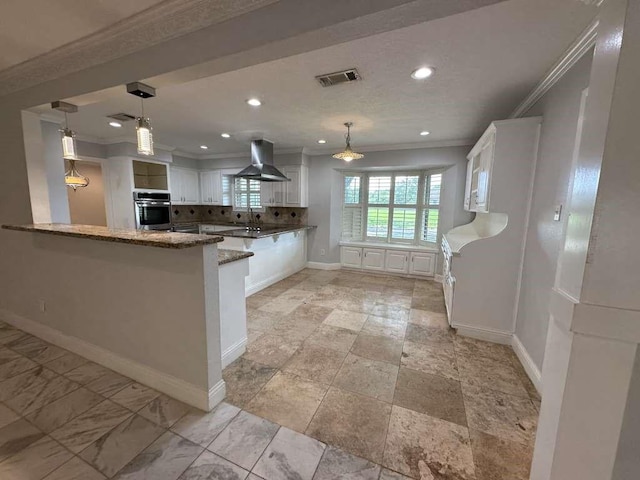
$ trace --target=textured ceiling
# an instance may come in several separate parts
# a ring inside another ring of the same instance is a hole
[[[595,15],[596,9],[575,0],[511,0],[480,9],[334,46],[190,82],[158,89],[158,97],[145,102],[145,111],[153,120],[155,142],[196,154],[203,154],[200,144],[209,145],[208,153],[245,153],[250,138],[263,136],[275,142],[278,148],[318,148],[317,139],[325,138],[329,149],[343,145],[344,121],[354,121],[353,147],[424,142],[418,134],[421,130],[430,130],[429,141],[444,141],[476,138],[492,120],[505,118],[530,90]],[[120,129],[109,127],[106,115],[122,111],[137,115],[141,103],[122,88],[95,97],[98,101],[81,106],[80,112],[70,117],[72,127],[82,134],[108,140],[132,136],[134,127],[130,122]],[[361,81],[322,89],[313,76],[355,66],[363,77]],[[419,65],[433,65],[437,73],[429,80],[417,82],[410,78],[410,72]],[[258,109],[246,106],[245,99],[258,96],[265,103]],[[220,132],[229,132],[233,137],[228,140],[220,139]]]

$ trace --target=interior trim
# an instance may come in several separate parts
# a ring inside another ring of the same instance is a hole
[[[519,360],[528,376],[534,385],[538,393],[542,394],[542,377],[541,372],[516,334],[513,334],[511,345]]]

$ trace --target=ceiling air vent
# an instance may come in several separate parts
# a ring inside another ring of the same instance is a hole
[[[323,87],[331,86],[347,82],[351,82],[361,80],[362,78],[356,69],[352,68],[347,70],[321,75],[315,77]]]
[[[136,117],[132,115],[124,113],[115,113],[117,114],[112,114],[107,116],[107,117],[118,121],[125,122],[132,120],[135,120]]]

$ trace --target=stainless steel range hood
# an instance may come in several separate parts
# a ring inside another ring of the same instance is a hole
[[[263,139],[251,141],[251,165],[247,167],[234,176],[240,178],[250,179],[267,182],[280,182],[291,181],[287,177],[274,166],[273,155],[273,143]]]

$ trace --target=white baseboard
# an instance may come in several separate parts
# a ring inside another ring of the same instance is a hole
[[[245,295],[247,297],[256,293],[302,270],[306,267],[306,263],[301,266],[293,271],[282,272],[277,275],[275,275],[264,280],[251,286],[246,288]]]
[[[225,368],[234,361],[242,355],[246,351],[247,339],[246,337],[235,344],[226,349],[222,354],[222,368]]]
[[[307,268],[313,269],[324,270],[340,270],[341,268],[341,264],[339,263],[332,263],[312,262],[308,262],[307,264]]]
[[[526,349],[517,336],[518,335],[513,334],[511,344],[513,349],[524,368],[528,376],[534,385],[538,393],[542,394],[542,383],[541,372],[528,353]]]
[[[511,345],[512,338],[513,334],[510,332],[506,332],[498,330],[464,325],[453,323],[452,327],[457,329],[457,333],[460,335],[500,344]]]
[[[68,335],[50,327],[5,310],[0,308],[0,319],[12,325],[17,328],[106,367],[190,405],[203,410],[208,411],[224,398],[225,390],[224,380],[221,380],[209,391],[178,378],[127,358],[84,340]]]

